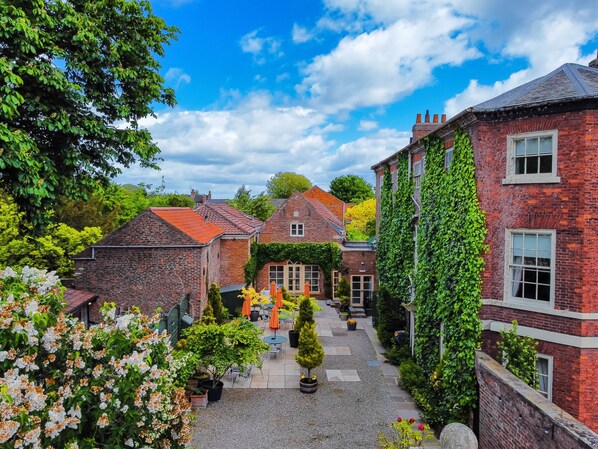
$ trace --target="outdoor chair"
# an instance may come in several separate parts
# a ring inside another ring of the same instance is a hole
[[[233,386],[237,377],[240,377],[244,379],[248,379],[251,375],[252,369],[253,369],[253,365],[248,365],[250,366],[247,366],[242,369],[238,366],[234,366],[230,369],[229,373],[231,377],[232,382]]]

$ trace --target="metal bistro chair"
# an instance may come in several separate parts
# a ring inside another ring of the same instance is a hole
[[[231,377],[232,383],[232,385],[234,385],[236,378],[239,377],[244,379],[248,379],[251,375],[252,370],[253,368],[253,364],[242,368],[238,366],[234,366],[230,369],[229,373]]]

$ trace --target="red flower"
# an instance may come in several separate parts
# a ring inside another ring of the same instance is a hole
[[[423,424],[419,424],[418,426],[418,430],[420,431],[424,431],[425,428]]]
[[[400,422],[398,423],[402,422],[402,418],[400,417],[398,417],[397,420],[397,422]]]
[[[409,420],[409,424],[411,424],[415,423],[416,420],[414,418],[410,418]]]

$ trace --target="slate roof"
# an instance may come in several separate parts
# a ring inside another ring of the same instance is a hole
[[[151,207],[150,211],[168,223],[189,236],[200,244],[207,244],[216,237],[224,233],[224,230],[216,224],[207,222],[190,208],[180,207]]]
[[[64,293],[64,300],[67,302],[67,306],[65,310],[66,313],[70,313],[74,311],[87,302],[97,300],[97,295],[91,292],[86,291],[82,290],[78,290],[67,288]]]
[[[553,103],[590,98],[598,98],[598,68],[591,67],[568,63],[563,65],[550,73],[506,92],[494,98],[472,107],[472,112],[482,112]]]
[[[228,235],[250,235],[259,230],[263,222],[249,215],[242,212],[223,202],[221,203],[208,202],[200,205],[193,210],[209,223],[214,223],[224,230],[224,233]]]

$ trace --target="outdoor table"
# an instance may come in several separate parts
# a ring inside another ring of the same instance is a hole
[[[278,336],[269,336],[263,337],[263,339],[262,340],[272,346],[275,345],[281,345],[289,339],[285,337],[277,335]]]

